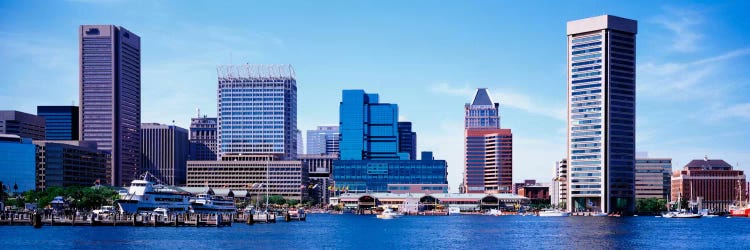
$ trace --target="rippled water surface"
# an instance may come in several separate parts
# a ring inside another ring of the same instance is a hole
[[[644,216],[621,218],[595,217],[578,217],[464,216],[423,217],[409,216],[391,220],[379,220],[372,216],[311,214],[305,222],[246,225],[237,223],[230,227],[215,228],[169,227],[93,227],[47,226],[41,229],[35,229],[30,226],[0,226],[0,249],[180,249],[322,249],[505,249],[509,248],[538,249],[638,249],[646,248],[673,249],[750,249],[750,218],[736,218],[667,219]]]

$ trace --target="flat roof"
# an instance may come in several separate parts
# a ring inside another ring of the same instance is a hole
[[[636,34],[637,32],[637,21],[635,20],[625,18],[609,15],[603,15],[582,19],[567,22],[567,35],[571,35],[576,34],[607,29]]]

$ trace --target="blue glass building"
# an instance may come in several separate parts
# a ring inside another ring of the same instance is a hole
[[[35,189],[36,175],[36,146],[31,143],[31,139],[21,137],[16,135],[0,134],[0,182],[7,186],[10,192],[22,192]],[[16,185],[18,189],[13,189]]]
[[[412,122],[398,122],[399,144],[399,152],[404,152],[409,154],[409,160],[417,160],[417,137],[416,132],[412,131]]]
[[[45,120],[45,140],[79,140],[79,110],[78,106],[37,106],[37,116],[43,117]]]
[[[422,160],[340,160],[334,161],[334,165],[333,178],[337,189],[344,189],[351,193],[376,192],[388,192],[388,184],[447,184],[447,162],[444,160],[433,160],[431,152],[422,152]]]
[[[398,114],[398,105],[387,103],[380,103],[378,94],[372,94],[366,93],[362,90],[344,90],[342,94],[342,101],[340,104],[340,158],[341,160],[402,159],[409,159],[408,153],[399,153]]]
[[[295,159],[297,154],[297,88],[293,68],[289,65],[231,65],[218,67],[218,87],[217,91],[218,105],[218,144],[219,158],[226,154],[250,154],[275,155],[280,159]]]

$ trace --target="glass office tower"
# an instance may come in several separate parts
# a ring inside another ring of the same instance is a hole
[[[218,104],[218,142],[219,158],[226,154],[239,154],[274,155],[281,159],[294,159],[297,154],[297,89],[294,71],[291,65],[244,65],[218,66],[218,88],[217,92]]]
[[[79,110],[78,106],[37,106],[37,116],[44,117],[46,122],[45,127],[46,140],[79,140]]]
[[[307,154],[312,155],[318,155],[325,154],[329,155],[334,154],[338,155],[339,151],[339,139],[340,135],[338,126],[319,126],[314,130],[307,130],[307,146],[306,150]]]
[[[115,186],[128,185],[136,177],[140,163],[141,83],[140,50],[140,37],[122,27],[111,25],[81,25],[79,31],[80,55],[80,115],[79,119],[81,140],[86,141],[97,142],[97,148],[111,153],[110,184]]]
[[[631,213],[635,207],[634,169],[635,163],[635,38],[637,31],[637,21],[608,15],[594,17],[567,22],[568,60],[568,127],[569,197],[567,207],[574,211],[586,211],[612,213]]]
[[[409,159],[408,153],[399,153],[398,114],[398,105],[387,103],[380,103],[378,94],[372,94],[366,93],[362,90],[344,90],[342,93],[342,101],[340,104],[340,129],[341,137],[340,146],[341,160],[360,160],[383,159]]]

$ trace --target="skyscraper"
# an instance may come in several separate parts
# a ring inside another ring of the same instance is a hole
[[[115,186],[128,185],[136,177],[140,162],[140,132],[141,108],[140,91],[141,87],[140,50],[140,37],[122,27],[111,25],[81,25],[79,31],[80,55],[80,129],[80,138],[85,141],[97,142],[97,148],[111,153],[110,183]]]
[[[416,132],[412,131],[412,122],[398,122],[399,144],[399,152],[404,152],[409,154],[409,160],[417,160],[417,141]]]
[[[339,151],[339,143],[340,135],[338,126],[319,126],[314,130],[307,130],[307,145],[306,150],[308,155],[334,154],[338,155]]]
[[[218,159],[217,154],[217,118],[204,116],[202,117],[191,118],[190,133],[190,160],[205,161],[212,161]]]
[[[486,88],[479,88],[476,93],[473,102],[465,105],[465,164],[463,186],[462,190],[467,193],[513,193],[512,177],[513,165],[512,156],[513,149],[512,130],[500,128],[499,103],[493,103]]]
[[[145,123],[141,125],[142,146],[141,163],[142,163],[141,172],[149,172],[165,184],[170,185],[182,185],[186,184],[187,159],[189,152],[188,130],[174,125],[167,125],[155,123]]]
[[[573,211],[594,211],[631,213],[635,207],[635,72],[635,38],[637,31],[637,21],[608,15],[594,17],[567,22],[568,60],[568,126],[569,198],[567,207]]]
[[[341,135],[340,146],[340,160],[347,160],[393,159],[408,159],[408,153],[399,153],[398,130],[398,105],[387,103],[380,103],[378,94],[372,94],[366,93],[362,90],[343,90],[342,95],[342,101],[340,104],[340,131]]]
[[[79,140],[79,110],[78,106],[37,106],[37,115],[45,118],[46,123],[45,128],[46,140]]]
[[[294,71],[291,65],[246,65],[230,65],[218,67],[218,88],[217,92],[218,106],[218,132],[219,154],[222,156],[226,154],[251,154],[274,155],[284,160],[295,159],[297,152],[297,89]]]
[[[91,186],[98,182],[106,182],[107,175],[106,174],[110,166],[110,156],[107,152],[96,149],[96,144],[92,142],[68,140],[64,141],[60,140],[48,141],[35,141],[32,143],[36,145],[36,186],[37,190],[43,190],[48,187]]]
[[[45,131],[46,123],[44,118],[39,116],[12,110],[0,110],[0,134],[11,134],[21,136],[19,137],[35,140],[45,140]]]

